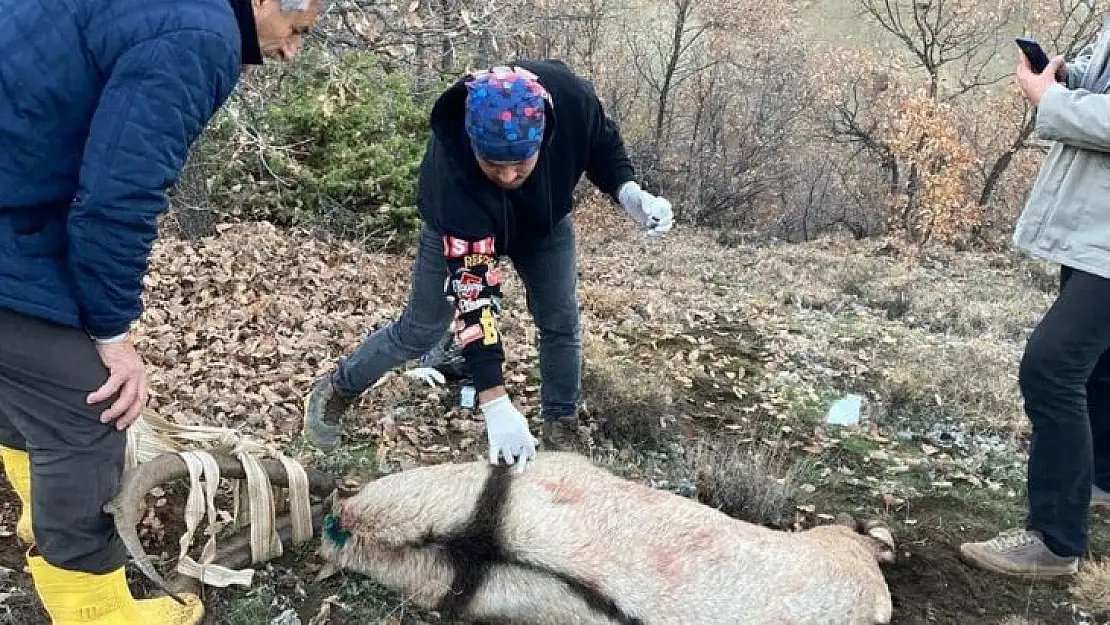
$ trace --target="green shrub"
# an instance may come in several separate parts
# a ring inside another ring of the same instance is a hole
[[[428,115],[437,89],[419,97],[408,74],[386,72],[372,53],[354,52],[325,58],[320,53],[306,53],[289,72],[258,89],[245,85],[212,125],[204,143],[208,153],[210,198],[230,214],[250,219],[265,219],[280,225],[322,228],[340,235],[390,247],[411,245],[420,222],[415,206],[417,173],[428,133]]]

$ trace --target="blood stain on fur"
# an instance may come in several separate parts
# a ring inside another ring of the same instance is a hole
[[[543,490],[551,495],[553,503],[566,504],[581,503],[584,493],[583,489],[566,483],[565,479],[558,480],[547,480],[540,482],[540,486]]]

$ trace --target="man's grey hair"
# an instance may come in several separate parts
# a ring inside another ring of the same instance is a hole
[[[288,13],[296,11],[305,11],[309,9],[312,0],[281,0],[281,7],[280,9],[282,13]]]
[[[327,13],[332,7],[337,0],[281,0],[280,11],[286,14],[294,12],[307,11],[313,8],[321,14]]]

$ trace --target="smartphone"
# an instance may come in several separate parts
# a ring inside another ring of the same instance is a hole
[[[1017,37],[1015,41],[1029,61],[1032,68],[1035,73],[1040,74],[1049,63],[1049,59],[1037,41],[1033,39],[1025,37]]]

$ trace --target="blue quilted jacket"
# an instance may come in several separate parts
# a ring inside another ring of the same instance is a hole
[[[0,307],[83,330],[95,338],[122,334],[141,313],[142,281],[156,233],[156,217],[166,207],[165,190],[176,181],[192,142],[234,89],[241,70],[247,31],[257,48],[254,25],[231,0],[0,0],[0,181]]]

